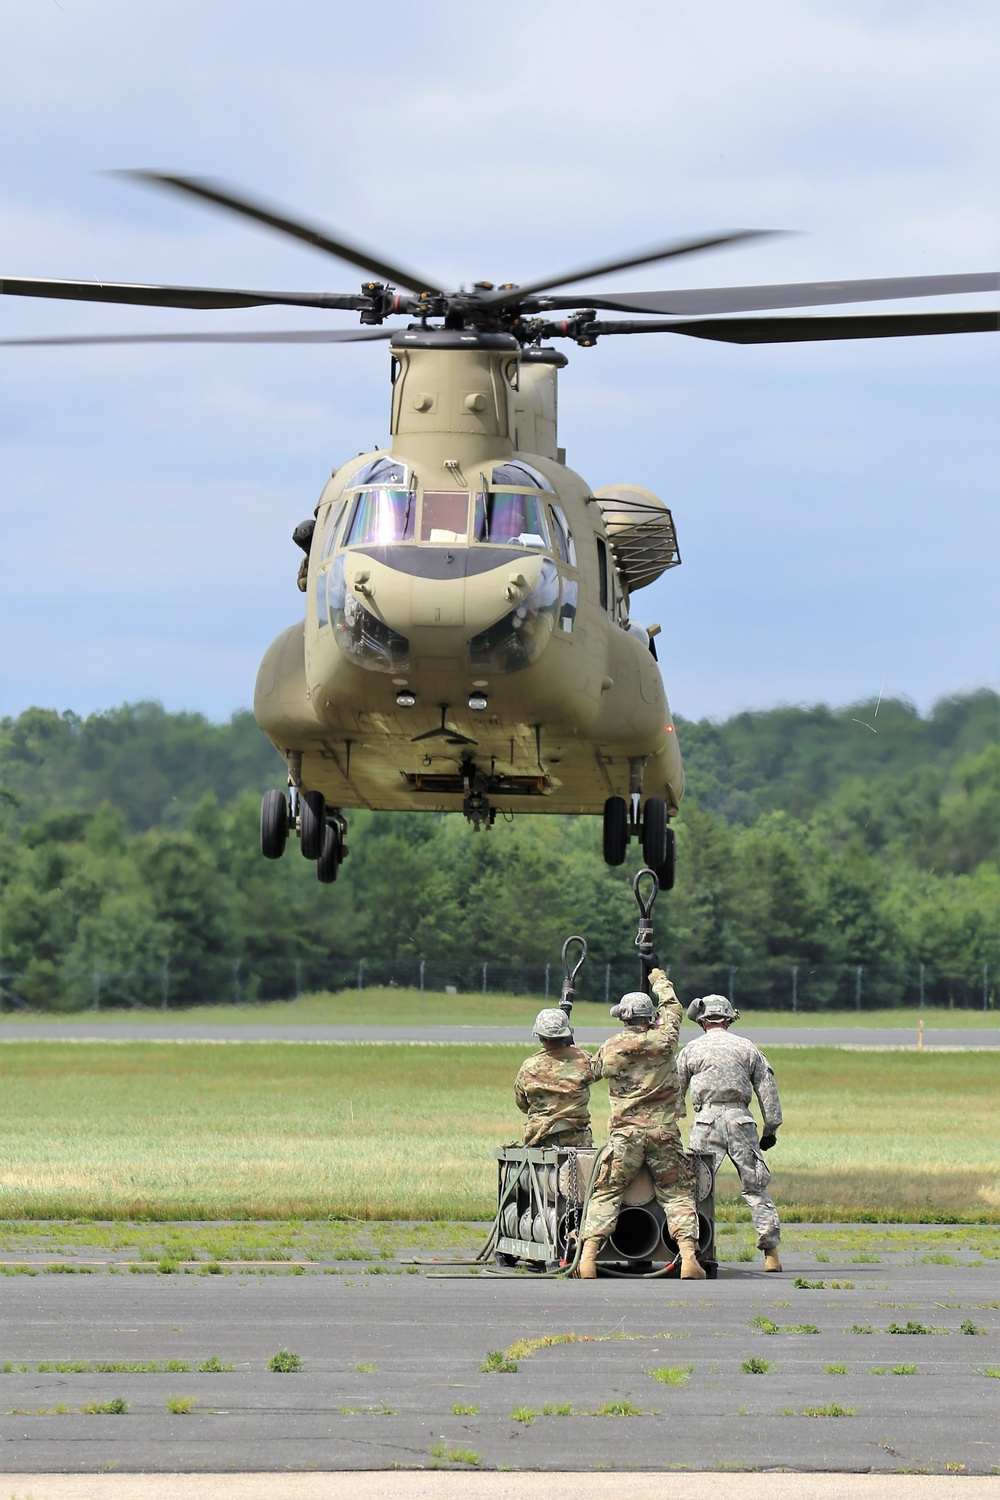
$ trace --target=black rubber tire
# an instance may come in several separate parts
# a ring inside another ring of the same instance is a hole
[[[667,806],[664,799],[654,797],[646,800],[643,811],[642,839],[643,855],[645,865],[657,872],[665,863],[667,858],[668,828]]]
[[[315,791],[306,791],[300,799],[300,843],[303,856],[311,860],[318,860],[323,851],[326,831],[326,804],[322,793]]]
[[[339,829],[336,824],[327,824],[325,834],[323,851],[316,863],[316,872],[318,880],[326,885],[332,883],[337,879],[341,858],[341,842]]]
[[[624,798],[612,796],[605,801],[603,820],[603,856],[605,863],[611,866],[620,866],[625,861],[629,839],[629,808]]]
[[[270,789],[264,793],[261,804],[260,827],[260,842],[262,855],[267,859],[275,860],[281,857],[285,849],[288,835],[289,817],[288,803],[284,792],[278,789]]]
[[[666,859],[656,870],[660,890],[667,891],[674,889],[676,870],[676,838],[674,830],[668,827],[666,834]]]

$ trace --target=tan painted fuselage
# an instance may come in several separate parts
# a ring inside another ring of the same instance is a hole
[[[259,671],[253,711],[303,790],[321,791],[331,808],[461,810],[471,776],[478,775],[495,812],[599,813],[608,797],[640,790],[676,808],[683,791],[683,770],[664,688],[646,631],[629,620],[628,549],[615,544],[615,525],[604,518],[610,507],[564,464],[556,440],[556,369],[562,358],[542,350],[532,359],[508,336],[415,331],[393,339],[392,448],[359,456],[336,471],[321,495],[309,558],[306,617],[273,642]],[[670,514],[648,495],[644,512],[662,532]]]

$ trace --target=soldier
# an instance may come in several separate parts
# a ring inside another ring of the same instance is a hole
[[[589,1105],[589,1092],[593,1076],[591,1055],[574,1044],[574,1035],[565,1011],[557,1008],[540,1010],[532,1033],[540,1041],[540,1049],[522,1064],[515,1082],[515,1098],[518,1108],[527,1115],[523,1139],[526,1146],[592,1147]]]
[[[594,1076],[608,1078],[610,1095],[609,1152],[600,1163],[581,1234],[584,1242],[579,1268],[580,1278],[591,1279],[597,1276],[596,1258],[604,1239],[614,1231],[625,1190],[645,1160],[653,1181],[657,1200],[665,1211],[668,1230],[682,1254],[682,1279],[704,1279],[706,1274],[696,1259],[697,1223],[693,1166],[684,1151],[675,1118],[681,1102],[675,1058],[682,1011],[672,986],[660,967],[653,967],[648,973],[658,1008],[644,992],[629,992],[610,1013],[625,1023],[625,1030],[604,1042],[593,1060]]]
[[[782,1268],[777,1251],[780,1238],[780,1223],[776,1207],[766,1190],[771,1174],[762,1152],[773,1148],[783,1116],[773,1074],[765,1056],[747,1038],[728,1034],[728,1027],[741,1015],[725,996],[711,995],[691,1002],[687,1016],[701,1026],[704,1036],[688,1043],[680,1052],[677,1065],[682,1100],[690,1082],[695,1118],[688,1142],[690,1150],[712,1154],[716,1171],[727,1154],[736,1168],[758,1237],[757,1246],[765,1252],[764,1271],[780,1272]],[[763,1119],[764,1133],[758,1141],[757,1127],[748,1109],[752,1093],[756,1093]]]

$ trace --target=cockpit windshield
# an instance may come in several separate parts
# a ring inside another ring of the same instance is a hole
[[[382,544],[411,540],[414,535],[415,497],[412,492],[404,489],[367,489],[357,495],[343,545]]]
[[[539,496],[517,492],[491,492],[477,495],[474,529],[474,538],[478,541],[547,549],[549,544],[542,503]]]

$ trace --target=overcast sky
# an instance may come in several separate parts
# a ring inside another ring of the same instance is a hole
[[[457,283],[526,279],[671,236],[739,227],[794,229],[796,234],[600,282],[627,289],[993,270],[1000,262],[996,160],[999,9],[987,0],[635,0],[510,0],[502,7],[375,0],[352,7],[315,0],[8,0],[0,27],[0,274],[355,291],[361,274],[290,240],[100,173],[137,166],[220,177]],[[750,348],[651,335],[575,351],[561,379],[561,434],[570,462],[595,487],[623,479],[655,489],[673,509],[684,565],[633,599],[635,618],[663,623],[661,662],[674,711],[693,718],[776,704],[905,695],[924,708],[941,695],[997,680],[1000,339],[981,335]],[[388,438],[388,355],[380,347],[0,349],[0,715],[36,704],[83,713],[146,697],[220,718],[250,703],[257,664],[270,639],[302,612],[290,529],[310,512],[331,466]],[[0,335],[323,326],[325,315],[283,309],[198,313],[0,298]],[[893,304],[893,309],[997,305],[995,297]]]

